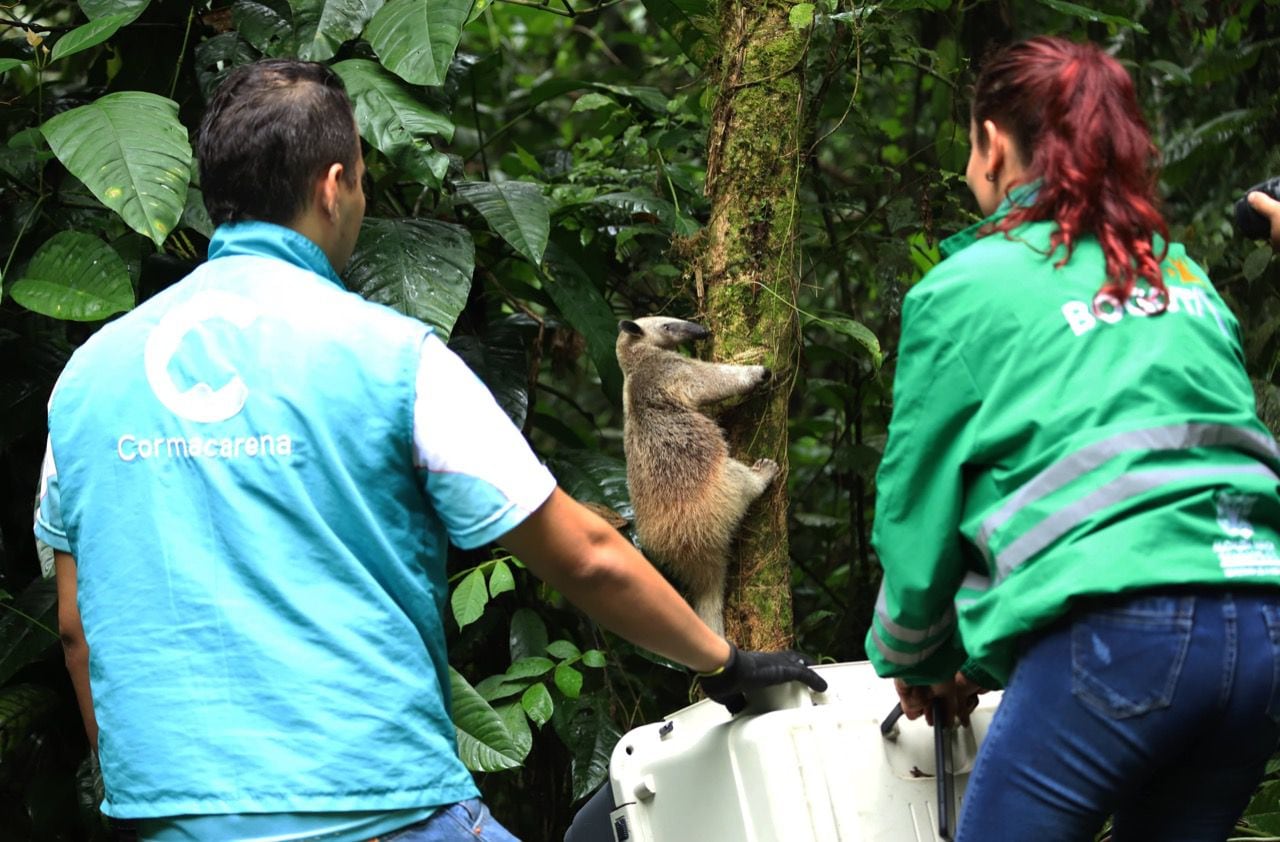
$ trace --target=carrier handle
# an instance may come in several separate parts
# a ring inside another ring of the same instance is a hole
[[[944,722],[945,712],[945,702],[940,698],[933,698],[932,705],[935,751],[935,767],[937,788],[939,839],[948,842],[953,839],[955,823],[955,808],[954,779],[950,740],[948,738]]]
[[[947,842],[953,841],[955,826],[955,811],[954,778],[950,741],[947,736],[944,723],[945,703],[941,698],[934,698],[932,704],[935,751],[935,776],[937,788],[938,818],[938,838]],[[890,740],[896,739],[898,734],[898,722],[904,714],[900,702],[891,711],[879,726],[883,737]]]

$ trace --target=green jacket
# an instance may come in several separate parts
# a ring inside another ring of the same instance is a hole
[[[1064,252],[1046,256],[1054,222],[1037,222],[980,238],[977,229],[1008,213],[1008,202],[994,216],[942,243],[944,258],[905,298],[890,432],[879,474],[873,542],[885,572],[866,649],[878,672],[920,683],[941,681],[960,669],[989,685],[1003,685],[1013,669],[1019,638],[1062,616],[1076,597],[1180,583],[1280,585],[1279,456],[1274,439],[1258,419],[1244,363],[1238,322],[1181,244],[1170,244],[1162,267],[1169,294],[1167,312],[1146,316],[1146,290],[1126,303],[1093,298],[1105,281],[1104,255],[1093,237],[1080,241],[1066,266],[1054,267]]]

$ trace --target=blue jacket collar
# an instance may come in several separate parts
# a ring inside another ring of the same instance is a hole
[[[964,249],[984,236],[983,229],[996,224],[1013,210],[1015,206],[1026,207],[1033,204],[1042,183],[1038,180],[1013,188],[993,213],[981,221],[941,241],[939,248],[944,259]]]
[[[221,225],[215,231],[209,245],[208,258],[212,260],[223,257],[247,255],[279,259],[320,276],[340,287],[344,286],[325,254],[314,242],[292,229],[271,223],[259,221],[246,221]]]

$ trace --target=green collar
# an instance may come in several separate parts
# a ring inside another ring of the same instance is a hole
[[[1027,207],[1033,204],[1040,186],[1039,180],[1015,187],[1000,204],[993,214],[979,222],[941,241],[939,248],[944,259],[966,248],[983,237],[982,230],[997,223],[1011,212],[1015,206]]]

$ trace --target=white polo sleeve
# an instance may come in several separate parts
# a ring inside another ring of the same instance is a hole
[[[47,442],[46,451],[42,465],[35,518],[34,529],[35,537],[57,550],[65,552],[72,552],[63,522],[60,506],[60,494],[56,469],[51,448],[51,443]]]
[[[422,473],[425,490],[455,544],[467,550],[484,544],[513,529],[548,499],[556,485],[554,477],[537,459],[522,435],[499,406],[487,388],[438,337],[430,334],[423,343],[417,378],[414,411],[415,464]]]

